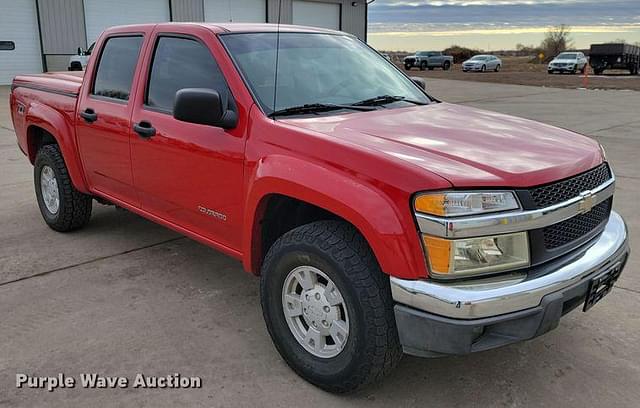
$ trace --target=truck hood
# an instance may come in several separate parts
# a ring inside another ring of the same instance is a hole
[[[573,132],[529,120],[463,106],[444,103],[435,103],[430,105],[310,118],[288,119],[284,121],[289,124],[346,140],[365,148],[374,150],[441,176],[457,187],[499,186],[504,187],[528,187],[552,182],[578,174],[594,167],[602,162],[602,152],[597,142]]]

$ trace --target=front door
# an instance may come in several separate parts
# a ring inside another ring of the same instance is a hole
[[[118,35],[105,40],[90,89],[84,91],[78,106],[78,116],[76,120],[76,131],[79,149],[88,183],[92,189],[135,206],[139,204],[133,185],[131,165],[130,144],[131,127],[130,120],[132,108],[129,98],[144,36],[139,35]]]
[[[140,94],[132,118],[132,125],[140,132],[132,136],[132,154],[133,176],[144,209],[170,222],[231,249],[240,250],[243,188],[244,142],[242,124],[235,129],[227,130],[221,128],[178,121],[172,117],[175,93],[183,88],[207,88],[217,90],[224,99],[233,98],[226,81],[208,47],[200,40],[193,37],[174,34],[158,34],[152,51],[144,95]]]

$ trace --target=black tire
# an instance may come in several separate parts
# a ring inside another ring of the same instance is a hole
[[[89,222],[91,216],[92,206],[92,197],[84,194],[75,189],[70,178],[63,158],[58,146],[53,144],[43,146],[38,152],[36,157],[34,169],[34,177],[35,189],[38,205],[43,218],[47,225],[54,230],[61,232],[66,232],[75,230],[81,228]],[[50,211],[44,201],[41,184],[42,170],[45,165],[52,169],[57,183],[59,203],[58,209],[54,214]]]
[[[434,67],[428,67],[429,72],[430,71],[433,71],[434,69]]]
[[[328,392],[339,393],[349,392],[381,379],[390,372],[401,358],[402,354],[397,332],[388,277],[383,274],[372,252],[364,238],[349,224],[338,221],[318,221],[297,228],[280,237],[269,250],[261,270],[261,300],[264,318],[271,337],[279,353],[291,368],[304,379]],[[305,349],[293,335],[285,319],[282,301],[282,289],[288,275],[294,268],[305,265],[320,269],[331,279],[342,294],[349,319],[349,333],[343,349],[335,356],[328,358],[316,357]]]
[[[548,74],[550,75],[554,74],[554,71],[552,70],[548,70]]]
[[[410,71],[412,67],[412,65],[405,64],[404,68],[406,69],[404,70]]]
[[[500,72],[501,68],[501,66],[502,65],[498,64],[495,69],[494,71],[496,72]]]
[[[486,72],[486,65],[483,65],[481,68],[481,72],[484,72],[482,73]]]
[[[418,68],[422,71],[423,71],[427,68],[427,64],[428,65],[426,61],[422,61],[424,62],[421,62],[419,67],[421,68]]]
[[[580,71],[581,74],[585,74],[587,70],[587,65],[584,65]]]
[[[450,70],[451,67],[451,63],[449,61],[445,61],[443,65],[443,70],[447,71]]]

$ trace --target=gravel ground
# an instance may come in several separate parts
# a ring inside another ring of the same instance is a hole
[[[488,72],[484,73],[474,72],[463,72],[460,64],[455,64],[450,72],[439,69],[431,71],[424,71],[414,68],[409,72],[411,76],[419,76],[427,78],[432,78],[496,83],[572,89],[581,88],[598,89],[633,90],[640,91],[640,75],[633,76],[623,71],[608,71],[603,75],[596,76],[590,71],[587,78],[580,74],[575,75],[567,74],[557,74],[549,75],[546,70],[546,64],[535,64],[529,63],[530,58],[508,57],[503,59],[504,66],[501,72]],[[404,70],[403,66],[397,65]]]

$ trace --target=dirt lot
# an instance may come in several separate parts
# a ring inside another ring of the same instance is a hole
[[[421,71],[415,68],[410,71],[410,75],[433,78],[511,84],[573,89],[585,87],[585,79],[583,75],[555,74],[550,76],[546,70],[547,64],[534,64],[529,62],[531,58],[527,57],[503,57],[503,69],[499,73],[491,72],[482,73],[472,72],[466,73],[462,71],[461,64],[455,64],[452,70],[446,71],[439,69],[431,71]],[[604,75],[594,76],[591,70],[586,83],[586,88],[597,89],[640,90],[640,75],[632,76],[623,71],[607,71]]]

